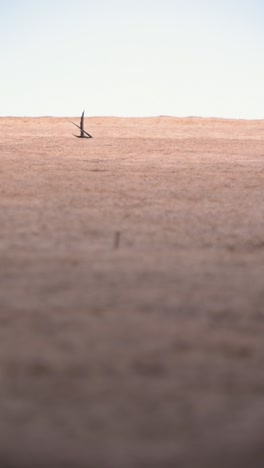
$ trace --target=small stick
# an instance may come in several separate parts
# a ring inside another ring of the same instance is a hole
[[[121,235],[120,231],[116,231],[118,232],[115,232],[114,239],[114,249],[118,249],[119,248]]]

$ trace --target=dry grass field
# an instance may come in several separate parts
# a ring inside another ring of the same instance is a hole
[[[215,119],[157,117],[153,118],[109,118],[85,118],[85,129],[95,137],[90,140],[73,138],[76,128],[65,118],[0,118],[0,465],[9,468],[263,468],[264,459],[264,121],[238,121]]]

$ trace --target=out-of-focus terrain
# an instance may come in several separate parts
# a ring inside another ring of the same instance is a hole
[[[264,461],[264,121],[238,121],[213,119],[157,117],[153,118],[85,118],[85,129],[95,137],[89,140],[73,138],[76,128],[65,118],[0,118],[0,463],[7,468],[23,468],[27,467],[86,468],[263,468]]]

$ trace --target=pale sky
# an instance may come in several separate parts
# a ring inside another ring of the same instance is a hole
[[[0,0],[0,116],[78,116],[85,108],[87,116],[155,116],[160,115],[183,116],[204,116],[257,119],[264,118],[264,0]]]

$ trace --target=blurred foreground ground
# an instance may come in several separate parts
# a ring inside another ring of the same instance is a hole
[[[264,462],[264,121],[236,121],[211,119],[158,117],[146,119],[90,118],[85,121],[85,129],[95,137],[91,140],[74,139],[75,128],[66,119],[48,118],[0,118],[0,457],[0,465],[7,468],[224,468],[263,468]],[[115,245],[117,231],[120,235],[119,247]]]

